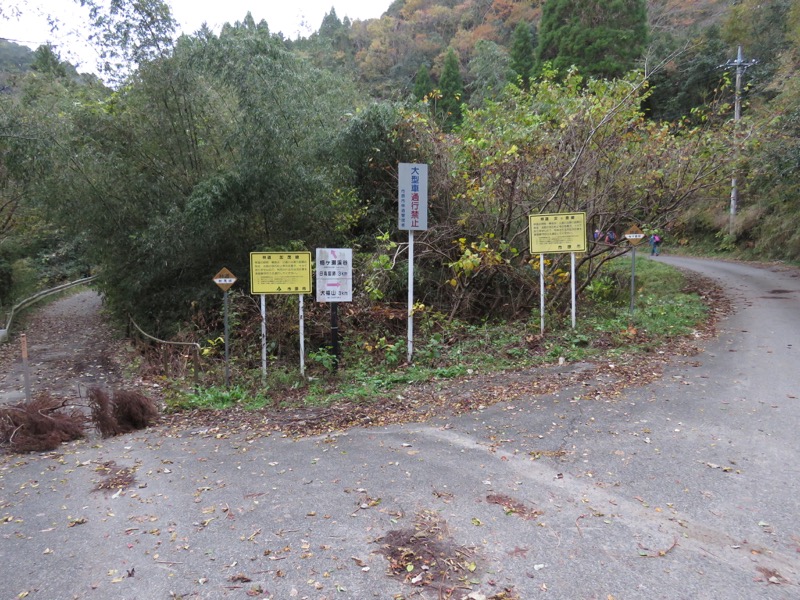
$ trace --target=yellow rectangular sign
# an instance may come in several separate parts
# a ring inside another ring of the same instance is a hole
[[[311,252],[251,252],[250,257],[250,278],[252,294],[310,294],[312,290]]]
[[[531,254],[585,252],[587,243],[586,226],[586,216],[584,212],[578,213],[562,213],[529,215],[529,228],[530,250]]]

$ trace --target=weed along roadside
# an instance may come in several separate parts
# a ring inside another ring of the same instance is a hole
[[[405,362],[405,310],[375,309],[349,303],[341,305],[342,337],[340,361],[323,345],[311,351],[305,376],[298,371],[296,355],[277,344],[269,344],[271,368],[264,379],[258,340],[260,313],[246,294],[230,289],[231,346],[228,359],[231,385],[225,386],[226,364],[220,337],[201,344],[202,366],[199,374],[183,347],[167,346],[135,370],[147,374],[137,385],[137,393],[157,401],[163,421],[173,426],[246,427],[256,431],[285,431],[295,435],[315,434],[354,426],[424,421],[436,415],[464,412],[524,393],[546,393],[601,372],[612,373],[608,384],[616,388],[642,383],[658,374],[660,361],[672,354],[692,353],[693,342],[712,325],[717,310],[709,307],[717,299],[712,285],[653,261],[641,259],[637,267],[637,312],[632,316],[627,309],[627,290],[630,261],[622,257],[608,264],[585,291],[575,329],[566,315],[548,315],[549,328],[543,336],[539,330],[540,319],[537,312],[515,320],[489,320],[470,324],[419,306],[415,315],[417,325],[414,363]],[[310,329],[323,338],[328,324],[327,305],[312,303],[306,310]],[[273,300],[275,321],[269,323],[273,331],[286,326],[276,315],[297,312],[297,297],[286,295]],[[126,397],[124,382],[138,373],[129,370],[127,375],[114,374],[114,394]],[[75,402],[56,399],[43,399],[48,411],[68,410]],[[85,394],[94,383],[85,378],[74,383],[77,394]],[[62,439],[55,436],[42,447],[28,440],[27,446],[54,449]],[[23,438],[7,427],[4,440]],[[81,362],[105,363],[109,359],[84,357]],[[171,377],[158,372],[169,363]],[[41,374],[35,379],[56,381],[53,376]],[[7,358],[13,359],[10,345],[5,347]],[[288,331],[285,336],[290,339],[298,332]],[[91,349],[76,349],[85,355]]]
[[[265,385],[258,368],[257,344],[235,343],[232,353],[233,385],[229,390],[219,384],[220,359],[214,357],[214,344],[206,347],[206,385],[195,391],[182,386],[180,381],[167,382],[164,400],[169,419],[180,420],[183,411],[191,410],[192,418],[201,418],[202,411],[212,411],[216,419],[220,410],[235,409],[239,419],[250,412],[256,421],[260,413],[268,413],[274,427],[301,422],[312,432],[367,423],[424,419],[440,410],[465,410],[470,407],[451,399],[448,388],[466,386],[480,387],[483,380],[499,386],[505,380],[528,379],[525,373],[538,373],[542,391],[553,389],[548,374],[554,365],[613,365],[619,374],[643,362],[654,361],[671,354],[691,352],[692,343],[712,325],[716,312],[708,306],[716,297],[713,285],[646,258],[637,260],[637,311],[632,315],[628,309],[631,260],[622,257],[610,263],[585,291],[574,330],[566,316],[555,314],[548,316],[549,329],[542,336],[538,312],[514,321],[463,322],[421,307],[416,312],[417,325],[414,363],[405,363],[404,311],[362,309],[352,304],[342,304],[343,337],[341,362],[337,368],[329,349],[324,346],[311,351],[305,378],[298,373],[295,360],[284,360],[273,354]],[[239,324],[234,339],[241,340],[241,331],[257,331],[256,315],[247,312],[248,302],[244,295],[232,294],[232,313]],[[311,328],[321,331],[327,326],[327,307],[312,305],[305,312]],[[289,297],[281,299],[290,312],[297,301]],[[303,414],[302,418],[289,417],[280,413]],[[619,385],[624,385],[625,377],[620,375]],[[630,382],[641,383],[637,375]]]

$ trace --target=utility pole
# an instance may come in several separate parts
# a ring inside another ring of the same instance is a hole
[[[741,116],[741,91],[742,77],[745,70],[758,62],[756,60],[744,61],[743,57],[742,46],[738,45],[737,59],[728,62],[723,66],[727,68],[736,66],[735,85],[734,126],[734,143],[738,153],[738,141],[737,136],[738,130],[738,126]],[[734,167],[731,184],[729,233],[733,237],[736,212],[737,214],[738,195],[737,176],[736,167]]]

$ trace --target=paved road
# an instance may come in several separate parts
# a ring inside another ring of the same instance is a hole
[[[0,597],[62,599],[249,598],[367,599],[419,598],[522,599],[800,599],[800,445],[798,441],[800,417],[800,278],[796,270],[664,257],[656,259],[717,277],[732,296],[737,311],[720,324],[720,333],[699,355],[674,360],[657,383],[616,394],[592,394],[592,384],[546,396],[518,397],[468,415],[421,424],[357,430],[308,439],[231,435],[222,430],[169,431],[156,429],[95,444],[80,442],[53,454],[6,458],[0,466]],[[395,556],[395,564],[416,564],[408,580],[451,566],[450,591],[412,585],[387,575],[389,562],[380,549],[405,545]],[[426,572],[410,559],[426,548],[440,552],[439,566]],[[128,473],[134,481],[127,488],[96,489]]]

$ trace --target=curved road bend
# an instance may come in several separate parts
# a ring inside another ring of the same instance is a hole
[[[156,429],[91,445],[78,443],[52,455],[4,458],[0,464],[0,571],[5,597],[47,598],[302,598],[315,599],[472,598],[644,600],[792,600],[800,598],[800,399],[800,279],[796,270],[662,256],[656,259],[718,279],[733,297],[736,312],[721,322],[719,335],[699,355],[675,359],[656,383],[616,394],[587,394],[587,385],[548,396],[523,396],[465,415],[419,424],[361,429],[301,440],[202,430],[181,432]],[[414,531],[426,524],[429,538],[472,549],[475,572],[463,571],[452,595],[410,586],[388,576],[386,559],[376,552],[392,530]],[[104,476],[97,468],[108,461],[135,471],[135,481],[126,489],[93,491]]]

